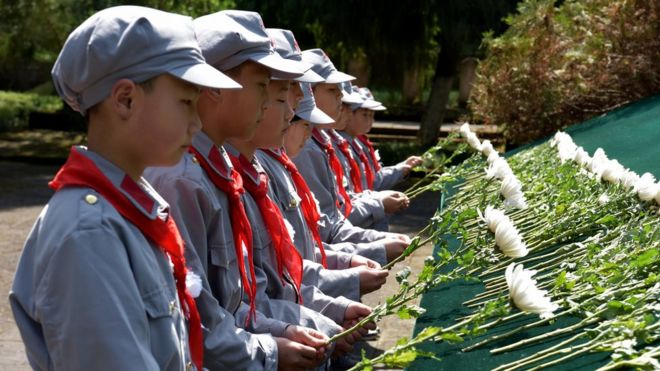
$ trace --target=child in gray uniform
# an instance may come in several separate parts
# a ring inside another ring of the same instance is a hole
[[[323,241],[331,243],[345,242],[362,243],[371,243],[369,247],[358,253],[383,265],[400,255],[410,241],[406,235],[383,232],[354,226],[346,217],[352,211],[351,199],[343,185],[343,173],[340,162],[328,135],[314,126],[312,130],[312,139],[307,142],[294,162],[319,202],[321,213],[321,220],[319,224]],[[342,93],[340,83],[350,80],[354,78],[337,70],[320,48],[302,52],[303,60],[313,64],[313,70],[325,78],[325,82],[314,85],[314,97],[319,108],[334,119],[339,119]]]
[[[253,140],[263,149],[256,152],[256,156],[269,177],[271,196],[294,232],[292,238],[296,247],[304,259],[303,264],[304,271],[303,282],[320,288],[324,293],[334,297],[343,296],[358,301],[361,295],[379,288],[385,281],[388,272],[372,268],[379,265],[375,262],[357,255],[334,251],[330,248],[324,248],[318,229],[318,211],[312,195],[302,177],[281,147],[284,136],[288,133],[289,123],[274,114],[275,110],[266,110],[262,120],[261,130],[258,130]],[[267,29],[276,50],[282,57],[294,60],[301,60],[301,53],[291,31],[278,29]],[[305,85],[303,102],[300,102],[303,110],[296,110],[296,114],[307,116],[314,109],[317,116],[323,115],[326,120],[317,120],[318,125],[334,121],[315,107],[309,86],[309,82],[325,81],[311,70],[306,73],[315,77],[300,84]],[[289,93],[288,103],[293,108],[299,105],[299,95]]]
[[[217,89],[239,87],[236,83],[205,63],[196,41],[191,18],[142,7],[122,6],[99,11],[70,34],[52,70],[55,87],[62,98],[75,110],[86,116],[88,123],[88,147],[74,147],[66,163],[50,184],[56,192],[42,212],[28,238],[16,272],[10,302],[32,369],[40,370],[201,370],[203,359],[203,331],[194,297],[196,293],[185,284],[203,279],[187,272],[183,243],[175,223],[168,213],[168,205],[141,176],[146,166],[171,166],[178,162],[201,124],[194,108],[201,86]]]

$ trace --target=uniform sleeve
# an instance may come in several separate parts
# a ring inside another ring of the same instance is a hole
[[[354,254],[346,252],[340,251],[336,251],[328,244],[324,243],[324,250],[326,254],[326,258],[328,269],[334,270],[341,269],[345,269],[350,267],[351,259]],[[317,261],[321,261],[322,257],[319,249],[318,248],[316,253]],[[354,249],[352,245],[350,249]],[[353,244],[347,243],[349,245]]]
[[[350,269],[332,270],[324,269],[319,272],[318,281],[316,286],[325,294],[333,298],[337,298],[342,296],[353,301],[360,301],[360,279],[358,270],[354,268]]]
[[[327,161],[323,153],[313,150],[308,143],[301,153],[293,160],[318,202],[321,214],[325,214],[334,217],[338,214],[336,203],[337,198],[335,186]]]
[[[302,284],[300,288],[301,293],[305,306],[326,316],[339,324],[343,322],[347,306],[353,301],[341,296],[334,298],[323,293],[318,287]]]
[[[133,276],[132,267],[122,243],[113,233],[101,227],[72,233],[53,253],[35,292],[35,316],[42,326],[43,336],[49,352],[51,364],[47,369],[68,370],[109,370],[128,369],[159,370],[159,364],[151,349],[150,340],[151,333],[148,313]],[[149,314],[155,317],[158,311]]]
[[[203,277],[203,288],[196,301],[204,327],[205,349],[204,366],[212,370],[223,369],[232,369],[277,370],[277,344],[267,329],[273,328],[273,335],[277,336],[278,328],[286,325],[268,323],[264,320],[259,322],[263,325],[258,334],[251,333],[237,327],[237,320],[245,321],[245,317],[237,318],[220,305],[213,295],[207,281],[208,265],[207,259],[200,259],[200,255],[206,257],[209,250],[207,235],[207,225],[219,211],[213,209],[206,193],[196,183],[185,178],[179,178],[169,182],[162,182],[158,184],[159,193],[170,203],[170,213],[177,223],[180,233],[186,244],[185,252],[188,269]]]
[[[352,194],[352,209],[348,218],[353,225],[359,226],[365,228],[371,227],[381,222],[385,219],[385,213],[382,201],[373,195],[368,193],[362,193],[358,194]]]
[[[383,190],[389,190],[393,188],[404,179],[404,174],[402,164],[399,164],[391,166],[383,167],[376,173],[376,175],[374,182],[374,190],[380,191]]]

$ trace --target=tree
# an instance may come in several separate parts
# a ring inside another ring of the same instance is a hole
[[[434,9],[441,32],[437,33],[437,44],[441,47],[437,58],[431,91],[421,123],[418,139],[423,146],[435,144],[439,129],[443,121],[449,96],[460,61],[465,57],[478,55],[483,33],[490,31],[501,33],[506,26],[502,18],[515,9],[517,1],[511,0],[480,0],[466,1],[453,0],[436,3]]]

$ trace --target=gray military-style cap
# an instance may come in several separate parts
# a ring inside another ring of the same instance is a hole
[[[195,30],[202,52],[208,63],[222,71],[228,70],[249,60],[262,65],[269,69],[272,77],[282,79],[291,79],[302,76],[309,66],[298,61],[285,59],[274,51],[272,42],[265,30],[261,16],[255,12],[236,10],[226,10],[197,18],[194,21]]]
[[[383,111],[387,109],[381,102],[375,100],[375,98],[369,88],[365,87],[358,88],[359,95],[360,94],[365,97],[364,108],[375,111]]]
[[[356,104],[360,104],[364,101],[359,94],[353,90],[353,86],[349,80],[340,84],[342,91],[342,102],[351,105]]]
[[[290,30],[279,29],[275,28],[268,28],[265,30],[273,43],[274,50],[283,58],[298,61],[306,66],[307,70],[303,76],[294,79],[295,81],[313,83],[323,82],[325,79],[314,72],[311,64],[302,61],[302,54],[294,35]]]
[[[298,107],[296,108],[295,115],[313,124],[320,125],[334,123],[335,121],[329,116],[316,106],[311,83],[300,83],[303,94],[303,99],[299,103]]]
[[[355,77],[339,71],[335,67],[331,61],[323,51],[324,50],[318,49],[311,49],[303,51],[302,54],[303,61],[313,64],[312,70],[325,79],[324,83],[333,84],[337,84],[357,79]]]
[[[108,97],[114,84],[124,77],[139,83],[165,73],[197,85],[215,88],[241,88],[239,84],[206,63],[195,37],[192,18],[144,7],[134,6],[117,6],[100,11],[86,20],[69,35],[51,71],[55,87],[59,95],[75,110],[84,115],[88,109]]]
[[[355,110],[360,109],[365,109],[377,111],[379,106],[383,105],[379,102],[375,101],[368,96],[366,91],[362,87],[352,86],[353,91],[351,95],[359,99],[359,102],[351,104],[351,109],[355,111]]]

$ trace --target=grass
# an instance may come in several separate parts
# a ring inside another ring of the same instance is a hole
[[[6,91],[0,91],[0,132],[24,129],[28,127],[28,120],[31,112],[55,113],[63,108],[63,103],[59,97],[52,95],[42,95],[34,93],[29,93]]]
[[[0,133],[0,157],[7,159],[13,159],[38,162],[43,161],[48,162],[51,160],[65,160],[68,155],[71,146],[84,143],[86,139],[85,133],[47,130],[23,130],[21,131],[16,131]]]

